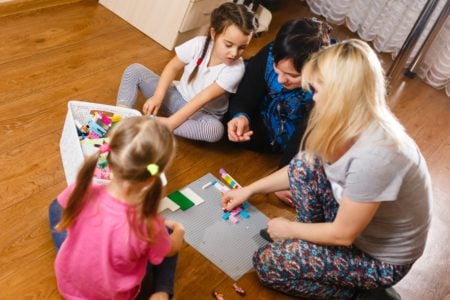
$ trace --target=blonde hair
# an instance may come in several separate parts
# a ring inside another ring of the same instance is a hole
[[[159,166],[159,172],[163,172],[172,159],[175,148],[175,143],[173,135],[166,126],[160,123],[155,119],[149,119],[145,117],[130,117],[122,120],[110,131],[110,149],[107,155],[107,161],[115,180],[127,182],[131,184],[148,181],[152,176],[147,169],[148,165],[153,163]],[[152,242],[151,220],[157,215],[157,209],[162,196],[163,186],[158,173],[150,182],[148,188],[143,189],[138,202],[128,213],[128,219],[130,226],[140,238]],[[100,152],[100,151],[86,158],[84,163],[78,174],[74,189],[63,212],[62,218],[56,229],[61,230],[67,229],[73,223],[85,204],[89,199],[87,191],[91,183]],[[147,235],[143,229],[147,227]]]
[[[308,90],[312,81],[317,81],[320,86],[320,103],[316,104],[311,114],[305,134],[302,140],[302,146],[305,150],[307,159],[311,162],[315,155],[326,161],[331,161],[337,148],[357,139],[364,130],[373,122],[384,129],[395,145],[401,146],[405,136],[403,127],[398,121],[389,108],[386,101],[386,90],[384,73],[380,62],[376,54],[366,42],[355,39],[350,39],[329,47],[312,55],[311,59],[306,63],[302,71],[302,87]]]

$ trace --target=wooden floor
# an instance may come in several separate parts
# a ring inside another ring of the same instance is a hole
[[[132,62],[141,62],[159,74],[173,54],[156,43],[94,1],[84,1],[0,18],[0,147],[1,151],[0,200],[0,299],[59,299],[53,271],[54,252],[47,219],[47,205],[66,186],[59,151],[59,142],[69,100],[74,99],[100,103],[114,104],[122,71]],[[441,91],[436,91],[417,79],[405,81],[391,92],[396,113],[421,148],[428,162],[434,185],[433,222],[425,255],[419,260],[410,273],[396,288],[405,299],[442,299],[450,296],[449,238],[450,152],[450,99]],[[179,139],[176,160],[168,174],[168,192],[176,190],[208,172],[216,174],[222,166],[244,185],[276,169],[278,156],[248,152],[223,142],[211,145]],[[232,289],[233,281],[186,243],[180,254],[176,280],[176,299],[210,299],[213,290],[221,291],[227,299],[241,299]],[[295,17],[312,16],[305,3],[297,0],[282,0],[279,9],[274,12],[270,31],[252,42],[245,56],[250,56],[271,40],[282,22]],[[260,285],[254,272],[250,272],[238,281],[247,292],[246,299],[290,299]],[[270,217],[282,215],[290,218],[294,215],[271,195],[254,197],[251,202]],[[340,26],[334,34],[340,39],[356,36]],[[389,67],[390,57],[382,55],[385,67]]]

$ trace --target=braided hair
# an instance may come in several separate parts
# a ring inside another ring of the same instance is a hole
[[[249,35],[255,32],[258,27],[257,19],[252,11],[244,5],[227,2],[214,9],[211,14],[210,29],[213,29],[216,33],[218,35],[222,33],[231,25],[237,26],[245,35]],[[190,83],[196,76],[199,66],[202,64],[212,38],[210,32],[206,39],[200,56],[197,60],[196,65],[189,77],[188,82]]]

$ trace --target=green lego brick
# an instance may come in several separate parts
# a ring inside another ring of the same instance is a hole
[[[179,205],[181,210],[184,211],[195,205],[194,203],[179,191],[176,191],[166,196],[170,199],[178,205]]]

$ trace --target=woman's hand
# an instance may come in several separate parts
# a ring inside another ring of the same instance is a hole
[[[249,124],[249,120],[243,115],[238,116],[232,119],[227,123],[228,139],[233,142],[242,142],[249,141],[251,136],[254,132],[250,130]]]
[[[272,239],[272,240],[276,241],[280,241],[293,238],[291,231],[294,222],[281,217],[279,217],[269,220],[268,224],[267,231]]]
[[[224,194],[221,200],[222,207],[227,210],[229,211],[238,206],[250,198],[252,194],[248,187],[241,187],[243,188],[233,189]]]
[[[158,112],[162,102],[162,100],[154,96],[152,96],[144,103],[143,107],[143,111],[144,115],[156,115]]]

